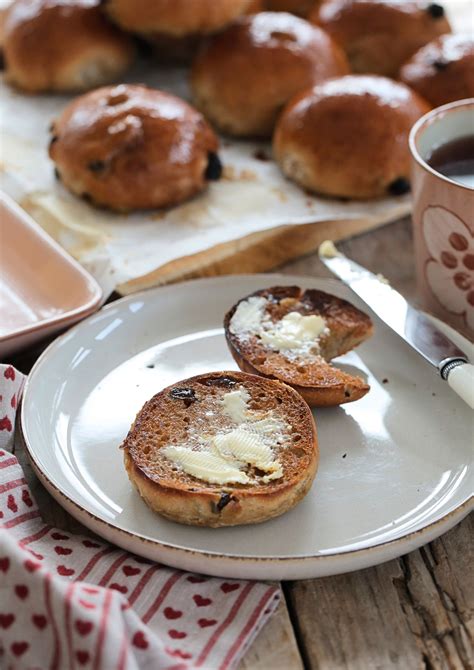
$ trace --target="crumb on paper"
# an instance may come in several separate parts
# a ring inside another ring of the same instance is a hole
[[[379,281],[384,284],[389,285],[390,285],[390,283],[389,281],[383,274],[379,273],[376,276]]]
[[[332,240],[326,240],[321,243],[319,247],[318,252],[319,257],[324,258],[333,258],[342,256],[342,255],[335,246]]]
[[[386,378],[385,377],[382,381],[383,384],[388,384],[389,380]]]
[[[281,202],[286,202],[288,198],[286,193],[280,189],[276,187],[275,186],[272,190],[278,197]]]
[[[234,166],[230,165],[225,165],[223,169],[222,178],[229,181],[254,181],[258,179],[257,174],[251,170],[245,169],[238,171]]]

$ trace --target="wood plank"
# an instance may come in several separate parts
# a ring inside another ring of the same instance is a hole
[[[474,635],[474,583],[469,577],[472,572],[474,518],[467,517],[460,525],[427,546],[404,557],[379,566],[354,573],[316,580],[288,583],[285,588],[302,655],[308,669],[325,669],[376,670],[388,668],[400,669],[453,670],[474,667],[473,645]]]
[[[250,646],[239,665],[237,670],[303,670],[304,666],[300,655],[285,601],[283,598],[278,608],[273,616]]]

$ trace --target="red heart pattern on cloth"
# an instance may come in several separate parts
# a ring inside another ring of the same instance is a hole
[[[0,417],[0,431],[6,430],[4,431],[12,432],[13,428],[12,422],[11,421],[8,416],[4,415],[1,419]]]
[[[80,665],[84,665],[89,662],[90,658],[90,653],[86,650],[77,650],[75,655],[77,660]]]
[[[189,575],[186,579],[187,579],[187,581],[193,584],[206,582],[207,580],[206,578],[197,576],[195,575]]]
[[[23,655],[29,647],[29,643],[25,641],[20,641],[22,642],[16,642],[12,643],[11,648],[11,650],[14,655],[14,656],[19,657]]]
[[[200,618],[198,621],[198,625],[202,628],[213,626],[217,623],[217,619],[212,619]]]
[[[24,565],[25,569],[29,572],[33,572],[42,566],[41,565],[41,564],[30,559],[27,559],[24,563]]]
[[[117,583],[112,583],[109,588],[120,592],[124,594],[128,592],[128,587],[121,585]]]
[[[183,639],[187,637],[187,633],[183,631],[179,631],[174,629],[172,629],[168,631],[168,635],[173,639]]]
[[[14,368],[12,366],[8,366],[4,371],[4,375],[5,379],[8,379],[14,382],[16,375]]]
[[[183,660],[187,660],[192,658],[192,654],[185,652],[180,649],[176,649],[166,648],[165,650],[167,654],[173,657],[177,657],[183,659]]]
[[[149,644],[143,631],[137,631],[134,635],[132,639],[132,644],[139,649],[147,649],[149,645]]]
[[[67,548],[60,546],[55,546],[54,549],[55,553],[59,555],[69,555],[71,554],[73,550],[71,548]]]
[[[53,532],[51,535],[52,539],[54,539],[60,541],[64,540],[68,540],[71,538],[67,535],[65,535],[59,532]]]
[[[92,622],[79,619],[75,621],[74,626],[77,631],[81,636],[85,636],[89,634],[92,630],[93,626]]]
[[[183,613],[182,611],[176,610],[175,610],[171,607],[166,607],[163,611],[165,617],[172,620],[175,619],[182,617]]]
[[[40,614],[35,614],[33,615],[32,616],[32,621],[33,623],[37,628],[41,630],[45,628],[47,624],[47,619],[44,615]]]
[[[112,668],[161,667],[167,670],[190,670],[193,659],[200,659],[200,667],[219,668],[225,661],[227,670],[234,670],[244,647],[274,610],[273,597],[279,591],[272,585],[219,579],[181,572],[125,552],[104,542],[45,525],[17,460],[9,451],[12,433],[5,430],[0,432],[0,588],[10,599],[11,607],[0,607],[0,635],[3,645],[0,666],[16,668],[53,668],[53,653],[61,654],[55,661],[57,668],[75,667],[81,670],[108,670]],[[15,410],[21,395],[22,376],[15,372],[15,380],[5,379],[4,368],[0,365],[0,419],[6,416],[15,430]]]
[[[27,586],[23,584],[19,584],[21,585],[15,585],[14,590],[17,596],[22,600],[23,600],[28,597],[29,594],[29,590]]]
[[[6,629],[13,623],[15,619],[15,615],[13,613],[5,614],[1,614],[0,612],[0,628]]]
[[[232,583],[224,582],[220,587],[223,592],[227,594],[240,588],[240,584],[236,583]]]

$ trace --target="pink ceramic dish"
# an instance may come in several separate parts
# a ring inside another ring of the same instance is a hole
[[[27,213],[5,194],[0,193],[0,359],[42,338],[66,327],[89,315],[99,307],[103,292],[94,279],[32,220]]]

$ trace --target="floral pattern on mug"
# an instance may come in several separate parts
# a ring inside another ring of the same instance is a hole
[[[474,330],[474,245],[473,234],[465,223],[458,216],[441,206],[428,206],[424,212],[422,222],[424,240],[431,256],[425,267],[425,276],[432,292],[441,305],[449,312],[463,317],[468,327]]]

